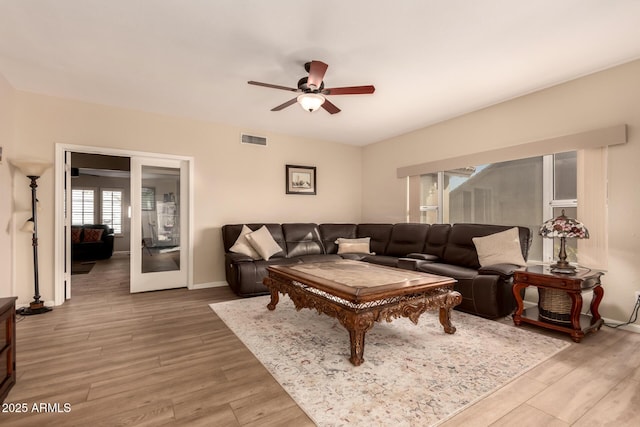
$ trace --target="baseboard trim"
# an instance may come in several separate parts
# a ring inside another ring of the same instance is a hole
[[[228,286],[228,283],[225,281],[214,281],[216,282],[201,283],[192,285],[193,286],[188,289],[196,290],[197,289],[202,289],[220,287]]]

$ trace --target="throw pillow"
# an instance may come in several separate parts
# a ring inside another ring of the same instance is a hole
[[[370,236],[365,238],[358,238],[354,239],[342,238],[338,238],[335,242],[338,246],[338,254],[356,253],[363,254],[374,254],[370,252]]]
[[[95,229],[87,228],[89,229],[84,229],[84,233],[83,242],[96,242],[100,241],[104,230],[102,229]]]
[[[282,249],[273,238],[266,226],[262,226],[261,228],[246,235],[246,238],[250,244],[264,260],[267,260],[275,254],[282,251]]]
[[[255,260],[260,259],[260,255],[256,251],[250,244],[246,236],[248,234],[252,233],[252,231],[247,225],[243,225],[241,232],[234,244],[229,250],[231,252],[242,254],[250,257]]]
[[[514,227],[505,231],[482,237],[476,237],[472,239],[477,251],[479,263],[483,267],[496,264],[512,264],[520,266],[526,266],[526,262],[523,257],[520,242],[518,228]]]
[[[72,227],[71,230],[71,242],[74,243],[80,243],[81,241],[81,236],[82,228],[78,227]]]

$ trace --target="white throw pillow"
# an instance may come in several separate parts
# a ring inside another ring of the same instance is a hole
[[[496,264],[512,264],[520,266],[527,266],[522,254],[520,242],[518,228],[514,227],[505,231],[482,237],[476,237],[472,239],[477,251],[479,263],[483,267]]]
[[[264,260],[268,260],[273,255],[283,250],[273,238],[266,226],[263,226],[259,229],[246,235],[246,237],[250,244]]]
[[[354,239],[342,238],[338,238],[335,242],[338,246],[338,254],[354,253],[365,254],[372,254],[370,251],[370,236],[365,238],[358,238]]]
[[[242,254],[250,257],[255,260],[261,259],[261,257],[258,253],[250,244],[246,236],[253,232],[247,225],[243,225],[241,232],[234,244],[229,250],[231,252]]]

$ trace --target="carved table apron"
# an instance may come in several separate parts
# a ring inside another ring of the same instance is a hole
[[[450,322],[450,310],[461,302],[461,295],[453,289],[454,279],[425,273],[382,266],[364,262],[348,260],[268,267],[268,276],[262,282],[270,289],[271,299],[267,309],[274,310],[279,300],[279,293],[288,294],[297,309],[309,308],[336,318],[349,331],[351,350],[350,362],[357,367],[363,362],[364,342],[365,333],[378,321],[385,320],[389,322],[395,318],[407,317],[416,325],[421,314],[428,310],[439,309],[439,319],[446,333],[452,334],[457,330]]]

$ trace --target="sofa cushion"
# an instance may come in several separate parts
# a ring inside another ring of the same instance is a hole
[[[243,224],[240,234],[236,240],[234,244],[228,251],[232,252],[245,255],[250,257],[253,259],[261,259],[260,255],[253,247],[248,240],[246,236],[253,232],[250,228]]]
[[[476,269],[481,268],[475,246],[472,240],[475,237],[482,237],[507,230],[514,226],[508,226],[479,224],[457,223],[452,226],[449,234],[449,238],[443,256],[443,261],[449,264],[457,265]],[[529,236],[529,229],[524,227],[518,227],[521,243],[523,240],[523,235],[527,244],[523,243],[521,248],[523,256],[526,259],[525,251],[528,250]]]
[[[473,279],[478,275],[478,271],[476,269],[460,266],[442,263],[421,263],[417,268],[421,271],[429,273],[453,278],[458,280],[465,279]]]
[[[393,225],[391,232],[390,239],[385,252],[385,255],[396,256],[398,257],[405,256],[410,253],[421,252],[424,246],[429,228],[429,224],[411,223],[399,223]]]
[[[495,264],[512,264],[520,266],[527,266],[522,254],[518,230],[514,227],[502,232],[495,233],[484,237],[474,237],[472,240],[476,248],[480,265],[483,267]]]
[[[317,225],[312,223],[288,223],[282,225],[282,229],[287,251],[288,258],[306,255],[317,255],[325,253],[321,238],[319,229]]]
[[[359,254],[371,254],[370,247],[370,237],[363,238],[357,238],[353,239],[341,238],[336,239],[335,243],[338,245],[338,254],[348,254],[352,253]]]
[[[357,227],[357,233],[356,237],[360,238],[363,237],[371,237],[370,247],[370,251],[380,255],[386,254],[386,250],[390,237],[393,224],[359,224]]]
[[[99,242],[101,239],[104,231],[103,229],[95,228],[85,228],[84,231],[83,236],[83,240],[81,241],[88,243]]]
[[[442,258],[447,244],[451,228],[451,224],[432,224],[428,231],[424,247],[422,251],[415,251],[435,256],[438,258]]]
[[[334,254],[338,252],[338,245],[334,242],[339,238],[356,238],[357,224],[333,224],[329,223],[327,224],[320,224],[319,228],[323,245],[326,253],[329,254]]]
[[[71,242],[74,243],[79,243],[83,240],[81,240],[82,227],[72,227],[71,230]]]
[[[286,244],[285,244],[281,225],[276,223],[247,223],[245,224],[231,224],[225,225],[221,228],[225,252],[230,252],[230,247],[234,245],[244,226],[246,226],[254,232],[264,226],[266,226],[276,243],[282,248],[286,248]],[[274,254],[272,258],[285,258],[285,253],[283,249],[281,252]]]
[[[268,260],[275,254],[283,250],[273,238],[266,226],[263,226],[257,230],[246,235],[247,240],[256,251],[264,260]]]
[[[374,264],[392,267],[398,267],[399,258],[394,256],[378,255],[367,255],[360,260],[363,261]]]

